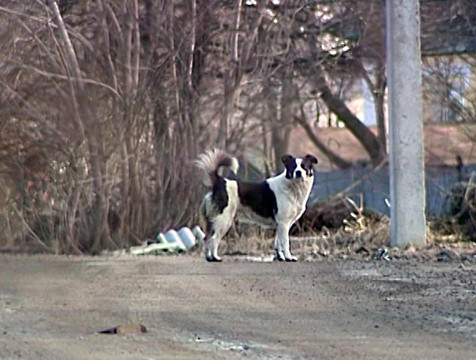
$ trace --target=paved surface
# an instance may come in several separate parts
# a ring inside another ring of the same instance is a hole
[[[476,350],[476,266],[472,264],[407,261],[326,261],[289,263],[257,263],[227,258],[220,264],[207,263],[200,258],[190,256],[133,258],[26,256],[0,255],[0,359],[283,359],[475,359]],[[103,335],[97,332],[118,324],[143,323],[148,329],[147,334]]]

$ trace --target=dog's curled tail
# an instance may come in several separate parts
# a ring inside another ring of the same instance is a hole
[[[229,155],[224,151],[219,149],[211,149],[199,155],[195,163],[197,167],[208,175],[203,181],[206,186],[210,186],[215,183],[221,176],[219,173],[219,169],[222,167],[228,167],[236,174],[239,168],[239,164],[236,158]]]

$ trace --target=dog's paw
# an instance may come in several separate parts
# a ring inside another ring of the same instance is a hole
[[[289,255],[291,256],[285,258],[286,261],[289,262],[296,262],[298,261],[298,257],[293,255]]]
[[[206,259],[209,262],[222,262],[222,261],[221,257],[207,256]]]
[[[281,261],[285,261],[286,260],[282,251],[280,251],[277,249],[275,249],[276,254],[275,255],[275,260]]]

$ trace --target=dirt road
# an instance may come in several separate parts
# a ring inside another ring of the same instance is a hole
[[[291,263],[256,263],[228,258],[221,264],[207,263],[200,258],[190,256],[135,258],[24,256],[2,255],[0,259],[0,359],[9,359],[269,359],[475,359],[476,350],[476,265],[472,264],[405,261],[324,261]],[[147,327],[148,333],[129,335],[104,335],[97,332],[118,324],[141,323]]]

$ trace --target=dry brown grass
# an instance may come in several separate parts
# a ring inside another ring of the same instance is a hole
[[[306,229],[306,231],[296,231],[291,238],[292,251],[295,255],[299,255],[301,259],[310,260],[322,258],[341,258],[370,259],[374,258],[376,251],[382,247],[386,247],[390,259],[409,259],[436,260],[439,253],[448,250],[455,254],[455,258],[476,262],[476,242],[469,241],[460,233],[445,234],[440,231],[443,220],[434,219],[428,223],[427,232],[427,245],[422,248],[416,248],[412,246],[402,249],[390,246],[389,228],[390,222],[388,216],[365,215],[365,211],[353,211],[351,215],[343,220],[340,225],[334,228],[322,227],[318,230]],[[270,256],[274,254],[274,231],[262,230],[257,227],[240,228],[239,232],[236,226],[226,237],[221,246],[221,251],[226,255]]]

